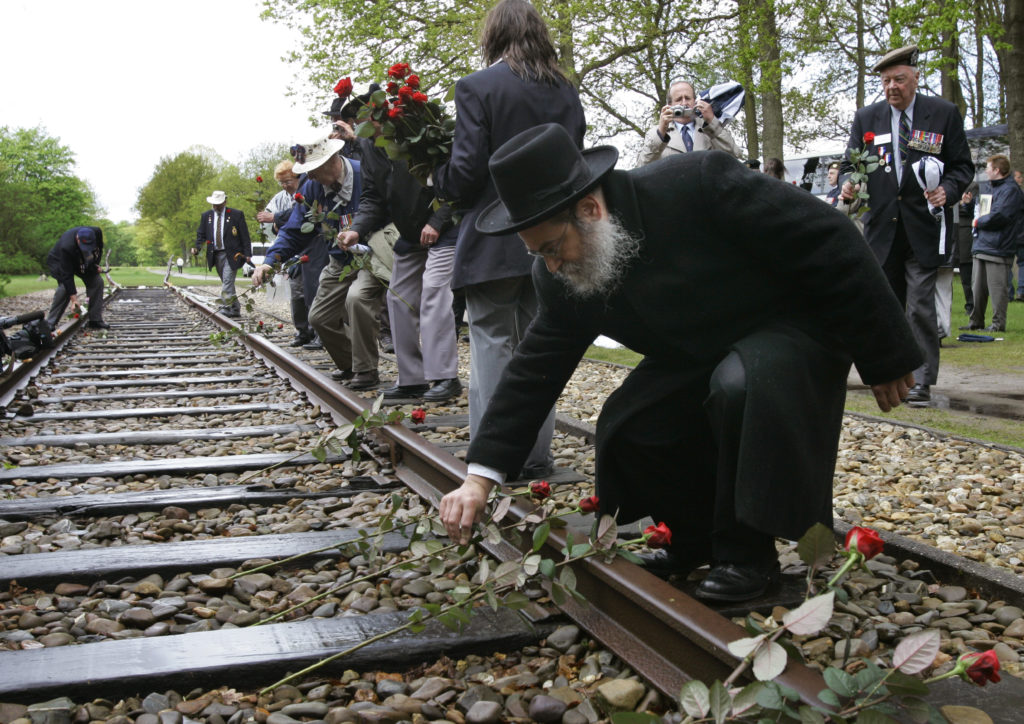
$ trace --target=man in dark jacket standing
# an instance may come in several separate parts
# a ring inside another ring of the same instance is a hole
[[[916,386],[909,392],[908,401],[925,403],[931,399],[930,387],[937,382],[939,363],[939,337],[935,298],[938,267],[947,264],[955,233],[952,210],[975,173],[959,110],[946,100],[918,94],[918,47],[909,46],[889,52],[872,69],[880,74],[886,99],[856,111],[847,152],[869,147],[879,156],[878,168],[868,175],[869,210],[864,216],[864,236],[900,302],[905,305],[907,318],[925,355],[924,364],[915,372]],[[916,177],[915,163],[927,159],[937,160],[944,166],[937,187],[925,193]],[[841,198],[849,202],[855,198],[855,188],[848,182],[843,187]],[[866,133],[873,134],[873,140],[865,140]],[[853,170],[848,162],[843,171]]]
[[[78,306],[77,292],[74,277],[79,276],[86,285],[89,302],[87,327],[109,329],[109,325],[102,320],[103,286],[99,268],[103,247],[102,230],[98,227],[82,226],[72,228],[64,232],[47,257],[47,268],[59,284],[46,319],[51,329],[56,330],[63,314],[69,303],[74,307]]]
[[[814,523],[832,524],[832,481],[851,359],[885,411],[899,404],[922,357],[900,307],[853,223],[803,190],[751,172],[723,151],[682,154],[629,172],[613,171],[618,151],[605,145],[580,152],[563,128],[552,123],[520,134],[496,151],[489,165],[501,200],[482,210],[474,223],[482,234],[518,233],[536,260],[532,269],[541,309],[505,372],[468,451],[469,474],[461,487],[443,498],[439,513],[452,539],[466,541],[491,488],[519,469],[536,431],[591,342],[601,333],[646,356],[605,405],[597,426],[596,481],[601,510],[627,522],[650,514],[673,531],[668,555],[648,563],[682,574],[709,561],[713,565],[696,594],[713,601],[741,601],[761,595],[779,577],[773,536],[797,539]],[[756,290],[757,306],[728,291],[737,287]]]
[[[218,190],[205,200],[212,205],[212,209],[203,213],[197,231],[193,255],[197,255],[199,250],[205,247],[208,270],[215,267],[222,282],[221,299],[225,316],[240,318],[240,308],[235,289],[235,278],[238,269],[251,259],[252,253],[249,231],[242,211],[226,207],[226,193]]]
[[[970,315],[969,329],[984,329],[988,331],[1005,332],[1009,297],[1006,279],[1016,253],[1024,211],[1024,193],[1011,177],[1009,160],[1004,154],[995,154],[987,160],[986,170],[991,186],[991,197],[988,211],[974,220],[976,232],[972,250],[974,260],[972,286],[974,305]],[[990,295],[992,300],[991,326],[984,327],[986,306]],[[979,200],[984,203],[984,195]]]

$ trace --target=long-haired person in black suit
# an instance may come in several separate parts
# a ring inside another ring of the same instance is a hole
[[[481,40],[482,50],[487,67],[459,80],[455,88],[456,124],[451,158],[435,170],[434,181],[440,197],[464,209],[456,249],[453,289],[464,288],[470,327],[471,369],[469,401],[471,437],[477,435],[481,418],[500,376],[537,311],[537,299],[530,276],[533,260],[515,234],[488,237],[475,230],[474,221],[480,210],[498,198],[488,170],[488,160],[499,146],[522,131],[548,122],[562,125],[581,148],[586,125],[578,93],[559,66],[547,26],[535,8],[525,0],[502,0],[487,14]],[[553,407],[520,474],[525,478],[545,476],[551,468],[550,443],[554,425]]]

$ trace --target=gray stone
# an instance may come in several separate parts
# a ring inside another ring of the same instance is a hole
[[[181,713],[173,709],[167,709],[159,712],[158,717],[161,724],[183,724],[184,718]]]
[[[74,636],[66,632],[56,632],[41,636],[38,641],[47,647],[54,647],[67,645],[75,641]]]
[[[430,677],[414,692],[409,696],[425,701],[436,698],[440,694],[453,686],[453,682],[449,679],[441,677]]]
[[[1003,633],[1006,636],[1019,639],[1024,639],[1024,618],[1016,620],[1008,626],[1006,628]]]
[[[1002,606],[995,611],[994,614],[996,621],[1004,626],[1008,626],[1018,619],[1024,616],[1024,610],[1015,606]]]
[[[391,679],[383,678],[376,684],[376,693],[382,700],[394,695],[404,695],[408,693],[410,687],[404,682]]]
[[[266,724],[300,724],[299,720],[293,718],[285,714],[281,710],[270,713],[266,720]]]
[[[466,713],[466,724],[495,724],[500,720],[502,709],[502,705],[493,701],[477,701]]]
[[[1003,642],[999,642],[993,647],[993,651],[995,652],[1001,663],[1019,663],[1021,659],[1015,650]]]
[[[615,679],[602,684],[597,688],[597,692],[607,705],[609,713],[617,711],[632,711],[645,692],[645,687],[637,681],[625,679]]]
[[[120,623],[133,628],[145,629],[154,624],[157,620],[150,609],[141,607],[133,607],[123,612],[117,619]]]
[[[326,703],[318,701],[307,701],[288,705],[282,708],[281,712],[291,717],[305,717],[321,719],[328,713],[328,707]]]
[[[104,635],[109,635],[112,633],[123,630],[124,626],[118,622],[107,619],[97,618],[87,623],[85,629],[88,633]]]
[[[423,597],[429,593],[434,592],[436,588],[428,581],[420,578],[406,582],[402,587],[402,592],[411,596]]]
[[[965,600],[967,596],[967,591],[964,587],[958,586],[944,586],[939,588],[934,595],[945,602],[960,602]]]
[[[29,705],[26,712],[33,724],[70,724],[75,704],[68,697],[60,697],[48,701]]]
[[[552,697],[542,694],[534,696],[530,701],[528,712],[530,718],[542,724],[550,724],[554,722],[560,722],[562,717],[567,709],[567,705],[563,702]]]
[[[561,653],[565,653],[572,645],[576,643],[580,635],[580,631],[578,627],[574,625],[564,625],[556,629],[547,639],[547,644]]]
[[[132,604],[128,601],[106,599],[99,602],[95,607],[95,611],[115,615],[119,614],[132,608]]]
[[[274,580],[272,576],[262,573],[255,573],[239,577],[234,582],[234,587],[251,596],[259,591],[269,589]]]
[[[566,711],[562,718],[562,724],[589,724],[589,720],[583,712],[579,711],[579,706]]]
[[[165,709],[170,707],[170,699],[165,695],[157,693],[151,693],[142,701],[142,707],[147,713],[156,714]]]
[[[326,618],[333,617],[335,614],[337,608],[337,604],[333,602],[329,602],[321,605],[313,611],[312,617]]]
[[[473,684],[458,699],[456,703],[458,710],[468,715],[469,710],[477,703],[483,701],[488,701],[496,703],[500,706],[504,706],[504,700],[500,693],[494,691],[491,687],[478,684]]]

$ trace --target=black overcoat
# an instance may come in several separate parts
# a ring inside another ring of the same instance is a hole
[[[882,162],[868,178],[869,210],[863,215],[865,239],[880,263],[884,263],[893,244],[898,219],[901,219],[915,257],[922,267],[932,268],[945,264],[954,248],[956,227],[953,223],[953,206],[959,203],[963,192],[974,177],[974,167],[964,131],[963,121],[956,106],[942,99],[917,93],[914,103],[912,134],[927,134],[919,141],[932,143],[931,150],[909,147],[904,172],[898,185],[895,168],[884,162],[886,154],[893,158],[892,146],[898,139],[892,139],[890,104],[884,100],[857,110],[852,127],[847,149],[861,149],[865,147],[863,139],[866,132],[873,132],[877,138],[868,148],[881,153]],[[920,184],[909,170],[911,164],[926,156],[933,156],[943,161],[944,166],[941,183],[946,193],[944,244],[940,244],[939,228],[930,212]],[[878,142],[887,135],[891,138],[887,142]],[[847,163],[843,171],[853,168]]]
[[[865,384],[891,381],[913,371],[922,358],[899,304],[856,227],[842,214],[799,188],[751,171],[724,152],[710,151],[678,155],[629,172],[611,171],[602,184],[609,209],[641,243],[640,256],[630,263],[618,288],[608,298],[574,298],[539,259],[532,268],[541,308],[504,374],[466,458],[514,475],[525,459],[539,426],[594,337],[602,333],[647,357],[631,376],[638,380],[621,404],[606,403],[598,427],[598,491],[602,509],[629,519],[658,512],[637,509],[626,482],[602,473],[602,448],[637,409],[705,378],[732,349],[740,353],[748,375],[747,411],[737,475],[737,515],[742,522],[777,535],[798,537],[831,506],[831,485],[843,397],[824,404],[817,370],[804,360],[821,360],[831,381],[854,361]],[[687,456],[710,454],[699,450],[680,450],[680,471],[688,469]],[[665,425],[687,425],[691,421],[666,419]]]

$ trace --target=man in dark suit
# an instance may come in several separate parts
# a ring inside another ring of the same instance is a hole
[[[618,154],[611,146],[579,151],[561,126],[550,124],[524,132],[497,150],[489,165],[501,199],[480,212],[474,224],[482,234],[517,232],[536,261],[532,271],[541,309],[504,374],[466,456],[471,468],[462,486],[441,501],[440,514],[451,538],[465,541],[493,486],[519,469],[533,435],[594,337],[603,334],[646,356],[604,406],[597,428],[597,489],[601,510],[627,522],[650,514],[673,531],[670,552],[647,563],[681,574],[710,561],[712,568],[696,593],[713,601],[742,601],[764,593],[779,575],[773,536],[797,539],[815,522],[832,525],[832,481],[851,359],[885,411],[897,405],[908,389],[921,356],[901,309],[853,223],[799,188],[753,173],[723,151],[682,154],[627,172],[612,170]],[[756,290],[757,306],[729,292],[736,287]]]
[[[565,127],[576,144],[581,145],[587,125],[577,91],[564,77],[546,26],[536,9],[527,0],[501,0],[487,15],[481,46],[488,67],[459,80],[455,90],[456,122],[451,158],[435,170],[433,177],[438,196],[464,211],[457,239],[452,288],[464,290],[470,328],[471,369],[469,398],[471,439],[478,432],[481,417],[502,372],[536,312],[537,299],[530,277],[531,259],[513,234],[489,239],[476,230],[473,223],[480,210],[498,198],[486,166],[493,151],[521,131],[551,121]],[[541,477],[551,472],[550,444],[554,426],[553,406],[521,473],[524,478]]]
[[[212,209],[203,213],[197,230],[195,246],[192,251],[194,256],[205,245],[208,270],[215,267],[222,282],[221,307],[227,317],[240,318],[240,308],[235,289],[236,271],[251,259],[252,253],[249,231],[242,211],[226,207],[226,193],[218,190],[205,200],[212,205]]]
[[[87,327],[109,329],[109,325],[103,319],[102,311],[103,301],[103,282],[100,275],[99,264],[102,257],[103,243],[102,231],[99,227],[84,226],[72,228],[64,232],[47,257],[47,268],[59,285],[46,318],[51,329],[56,330],[69,303],[74,308],[78,307],[77,290],[74,277],[79,276],[85,284],[89,302]]]
[[[924,363],[915,373],[916,384],[910,392],[907,401],[926,402],[931,399],[930,387],[937,382],[939,363],[939,337],[935,298],[936,282],[939,267],[947,263],[955,242],[952,210],[975,173],[960,114],[954,105],[940,98],[918,95],[917,46],[908,46],[888,53],[873,67],[881,76],[885,100],[856,111],[847,152],[870,146],[879,157],[878,168],[869,174],[867,186],[869,211],[864,215],[864,234],[899,301],[904,304],[914,334],[925,355]],[[914,174],[913,163],[929,158],[941,160],[943,169],[938,187],[925,193]],[[843,187],[841,198],[847,201],[855,199],[855,189],[848,181]],[[864,140],[865,132],[875,135],[870,144]]]

